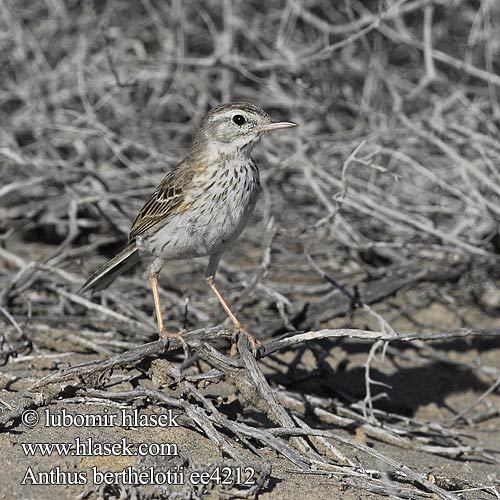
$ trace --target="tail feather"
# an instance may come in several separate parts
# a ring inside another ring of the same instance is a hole
[[[90,276],[90,277],[82,287],[79,292],[80,293],[93,289],[95,292],[103,289],[110,285],[119,275],[136,265],[139,262],[140,258],[135,242],[130,244],[118,254],[107,262]]]

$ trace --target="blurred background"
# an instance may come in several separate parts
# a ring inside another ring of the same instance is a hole
[[[273,3],[228,1],[124,1],[104,2],[49,0],[41,2],[5,1],[0,4],[1,48],[0,245],[19,259],[0,260],[0,277],[6,284],[2,298],[20,313],[40,314],[60,298],[39,281],[75,288],[106,258],[123,247],[134,216],[165,173],[182,158],[204,113],[219,102],[244,100],[260,105],[276,119],[293,119],[301,124],[300,129],[265,138],[253,154],[261,169],[264,191],[252,223],[234,249],[226,254],[220,277],[229,293],[234,293],[250,322],[261,323],[262,337],[305,320],[319,326],[348,311],[352,304],[320,276],[318,266],[352,291],[358,285],[361,302],[377,302],[403,287],[438,281],[439,287],[426,286],[401,309],[386,305],[391,319],[410,317],[423,305],[442,303],[452,314],[448,326],[463,323],[463,302],[476,301],[491,311],[500,307],[500,297],[496,284],[500,246],[499,93],[500,9],[495,1],[394,1],[366,2],[286,1]],[[166,268],[161,280],[170,297],[170,316],[176,327],[224,317],[199,276],[204,263],[176,263]],[[148,284],[136,272],[134,286],[115,284],[109,293],[139,300],[146,296]],[[377,291],[367,283],[384,278],[392,279]],[[193,298],[190,313],[186,318],[184,297]],[[151,315],[147,305],[141,303],[138,311]],[[115,304],[121,309],[131,301]]]

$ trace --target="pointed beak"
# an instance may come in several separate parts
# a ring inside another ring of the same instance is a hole
[[[275,122],[265,125],[261,126],[261,131],[269,131],[288,128],[297,127],[299,125],[293,122],[289,122],[283,121],[285,122]]]

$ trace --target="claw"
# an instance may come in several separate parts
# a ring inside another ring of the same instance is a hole
[[[261,342],[248,332],[245,329],[243,332],[246,336],[251,346],[252,353],[256,358],[258,354],[258,351],[262,346]]]
[[[232,340],[230,352],[230,356],[235,358],[238,354],[238,338],[239,330],[235,329],[232,336]]]
[[[235,325],[236,329],[235,330],[235,334],[233,337],[233,342],[232,342],[230,354],[234,357],[238,354],[238,348],[237,344],[239,336],[242,332],[246,336],[251,347],[252,354],[257,358],[259,348],[262,346],[261,342],[255,338],[252,334],[250,334],[242,324],[238,322],[238,325]]]
[[[168,332],[165,330],[160,330],[160,337],[166,344],[168,348],[170,342],[170,338],[174,338],[178,340],[182,347],[187,360],[191,356],[191,352],[190,348],[188,344],[185,340],[182,332]]]

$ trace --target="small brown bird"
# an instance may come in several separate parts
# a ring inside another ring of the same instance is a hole
[[[96,271],[82,287],[81,292],[92,289],[97,291],[106,287],[119,275],[139,262],[142,257],[153,257],[149,272],[160,337],[168,342],[168,337],[177,337],[187,350],[186,344],[181,333],[168,333],[165,327],[160,301],[158,275],[165,261],[210,256],[205,279],[214,292],[237,330],[246,334],[255,352],[258,342],[248,333],[232,311],[217,287],[214,280],[222,253],[241,234],[253,211],[260,191],[259,171],[250,154],[254,145],[264,132],[298,126],[292,122],[272,122],[268,114],[257,106],[245,103],[231,103],[218,106],[209,111],[203,120],[187,156],[166,175],[139,213],[133,222],[127,247]]]

